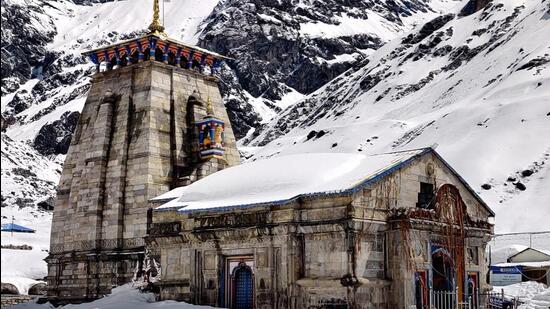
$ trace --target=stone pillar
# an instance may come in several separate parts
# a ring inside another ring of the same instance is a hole
[[[188,61],[187,64],[187,69],[191,69],[192,68],[193,60],[193,53],[192,51],[189,55]]]

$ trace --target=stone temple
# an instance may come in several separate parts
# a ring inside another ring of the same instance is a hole
[[[92,84],[69,149],[58,188],[52,225],[50,254],[46,259],[48,266],[49,299],[64,302],[74,302],[97,298],[110,291],[112,287],[132,280],[136,262],[142,258],[144,251],[144,238],[148,233],[152,218],[149,199],[176,187],[188,184],[217,171],[240,162],[232,129],[218,89],[218,75],[223,56],[167,38],[155,17],[148,35],[85,53],[97,65],[97,72],[92,79]],[[154,6],[158,18],[158,4]]]
[[[114,287],[131,281],[155,292],[160,300],[180,300],[195,304],[234,308],[437,308],[443,302],[456,304],[467,302],[475,309],[485,304],[481,294],[490,288],[486,281],[485,248],[494,230],[489,218],[495,215],[457,172],[434,150],[429,148],[371,155],[337,153],[282,155],[241,165],[230,123],[217,87],[218,75],[223,56],[167,38],[158,22],[158,5],[155,0],[155,17],[147,35],[86,53],[98,67],[65,162],[54,212],[48,268],[48,300],[60,303],[88,301],[107,294]]]

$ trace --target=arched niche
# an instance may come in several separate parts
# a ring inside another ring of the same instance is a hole
[[[118,60],[119,66],[127,66],[128,64],[128,57],[126,53],[124,53],[119,56],[119,62]]]
[[[188,58],[183,55],[180,58],[180,67],[183,68],[187,68],[188,60]]]
[[[145,49],[143,53],[144,53],[145,57],[144,61],[145,60],[149,60],[150,58],[150,49],[149,47]]]
[[[129,63],[130,61],[130,64],[135,64],[139,62],[139,52],[140,51],[136,50],[130,55]]]
[[[176,55],[171,51],[169,51],[168,54],[168,64],[171,65],[176,65]]]
[[[111,70],[116,68],[118,63],[117,64],[117,59],[114,55],[108,62],[108,69]]]
[[[201,66],[199,61],[195,59],[194,59],[192,63],[191,69],[195,70],[200,72],[201,70]]]
[[[155,50],[155,61],[163,62],[164,61],[163,56],[164,58],[164,53],[161,49],[157,47]]]

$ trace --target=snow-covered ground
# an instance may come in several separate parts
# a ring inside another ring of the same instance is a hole
[[[113,289],[112,294],[106,296],[93,302],[75,305],[68,305],[61,307],[56,307],[60,309],[142,309],[151,308],[174,309],[206,309],[214,307],[191,305],[184,302],[170,301],[162,301],[156,302],[154,294],[141,292],[130,284],[127,284]],[[9,307],[15,309],[50,309],[57,308],[48,303],[44,304],[37,304],[36,301]]]
[[[10,206],[2,208],[2,224],[10,222],[12,217],[18,218],[14,223],[37,230],[35,233],[21,233],[1,232],[1,242],[2,246],[10,245],[27,245],[32,247],[32,250],[5,249],[1,249],[1,282],[14,284],[18,289],[21,294],[27,294],[29,288],[33,285],[41,281],[47,274],[46,262],[42,260],[48,255],[49,246],[51,219],[51,213],[36,211],[32,213],[25,209]]]
[[[14,284],[18,288],[19,292],[25,294],[32,285],[47,275],[46,263],[42,260],[48,255],[49,245],[51,220],[52,214],[35,206],[38,202],[44,202],[45,197],[53,195],[59,178],[63,156],[55,157],[50,159],[42,156],[34,149],[25,143],[14,141],[2,134],[1,178],[2,194],[2,203],[1,220],[2,224],[13,222],[20,225],[34,229],[36,233],[21,233],[1,232],[1,246],[12,245],[26,245],[31,246],[33,250],[1,249],[1,282]]]
[[[501,293],[503,291],[506,298],[516,298],[523,304],[519,306],[519,309],[546,309],[550,308],[550,288],[545,285],[544,284],[532,281],[524,282],[501,287],[497,286],[493,287],[493,291]]]

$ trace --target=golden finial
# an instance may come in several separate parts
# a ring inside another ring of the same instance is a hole
[[[213,116],[214,114],[212,103],[210,98],[208,95],[207,101],[206,112],[207,110],[207,115],[209,115]]]
[[[148,28],[149,29],[151,34],[163,35],[166,36],[164,32],[164,26],[160,23],[159,16],[159,5],[158,0],[154,0],[153,13],[153,19],[151,23]]]

